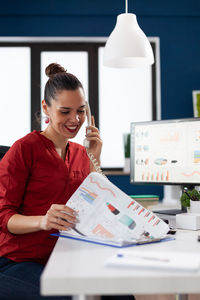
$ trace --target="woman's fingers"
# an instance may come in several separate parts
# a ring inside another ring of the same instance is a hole
[[[88,141],[92,142],[96,142],[97,143],[101,146],[102,144],[102,140],[97,137],[92,137],[88,138]]]
[[[66,220],[60,218],[54,217],[50,217],[52,218],[48,221],[50,221],[51,225],[54,229],[63,230],[67,230],[71,228],[72,227],[74,227],[74,224],[66,221]]]
[[[41,225],[41,229],[48,230],[54,229],[61,230],[67,230],[71,228],[75,227],[75,223],[70,222],[65,219],[62,219],[62,218],[49,215],[47,216],[49,217],[45,216],[44,215],[44,219]]]
[[[63,220],[57,219],[52,217],[51,221],[49,220],[50,221],[49,225],[49,229],[65,230],[69,230],[72,226],[68,225],[70,224],[65,224],[65,223],[61,221]]]
[[[90,125],[92,126],[89,126],[86,128],[88,132],[89,131],[90,132],[86,134],[89,134],[93,132],[98,132],[99,134],[99,131],[97,127]]]
[[[76,216],[77,216],[77,212],[74,210],[64,205],[54,204],[53,203],[47,213],[47,219],[48,227],[49,227],[60,230],[66,230],[66,228],[72,227],[76,226],[74,225],[79,222],[79,221]]]
[[[87,133],[87,138],[93,137],[97,137],[97,138],[101,139],[99,133],[97,132],[92,132],[88,134]]]
[[[68,213],[68,214],[76,216],[77,214],[77,212],[71,208],[66,206],[67,205],[57,204],[52,204],[50,208],[50,210],[61,211]]]
[[[92,132],[87,135],[87,140],[90,141],[94,141],[98,143],[102,144],[102,141],[100,136],[98,132]]]
[[[96,130],[94,131],[89,132],[86,136],[86,137],[89,141],[91,138],[95,138],[95,137],[99,139],[100,140],[101,140],[100,133],[99,135],[98,129],[94,129]]]
[[[95,126],[95,120],[93,114],[91,117],[91,122],[92,126],[96,127]]]
[[[64,220],[70,223],[71,223],[75,224],[79,222],[78,221],[77,217],[74,216],[68,213],[66,213],[63,211],[50,210],[49,212],[48,210],[48,214],[56,218],[59,218]]]
[[[65,205],[55,204],[51,205],[51,206],[48,212],[51,214],[65,214],[72,217],[75,217],[79,214],[76,211],[69,207]]]

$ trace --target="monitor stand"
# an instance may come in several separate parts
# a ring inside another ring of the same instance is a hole
[[[180,202],[180,198],[182,194],[182,187],[179,185],[164,185],[164,193],[163,204],[177,206],[181,206]]]
[[[174,215],[187,212],[186,208],[182,207],[181,206],[180,199],[182,192],[182,187],[178,185],[170,185],[172,186],[165,185],[164,188],[164,193],[163,204],[166,206],[175,206],[178,208],[172,208],[161,210],[153,210],[154,213],[157,213],[170,215]]]

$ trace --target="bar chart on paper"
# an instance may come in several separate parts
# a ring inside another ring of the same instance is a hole
[[[67,205],[78,212],[78,217],[80,222],[76,224],[76,229],[85,236],[103,238],[113,240],[127,240],[151,238],[155,238],[163,236],[167,233],[169,229],[167,225],[152,212],[145,208],[136,201],[127,195],[107,179],[97,173],[90,173],[72,196],[67,203]],[[67,232],[73,234],[73,230]]]

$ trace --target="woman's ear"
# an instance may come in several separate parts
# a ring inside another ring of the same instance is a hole
[[[44,113],[48,116],[48,107],[45,100],[43,98],[42,103],[42,108]]]

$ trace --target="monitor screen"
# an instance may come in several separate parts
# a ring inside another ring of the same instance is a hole
[[[191,119],[185,119],[167,120],[131,123],[131,183],[139,184],[184,185],[200,185],[200,118],[193,118]]]

